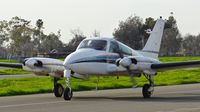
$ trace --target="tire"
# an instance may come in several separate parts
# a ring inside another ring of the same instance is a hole
[[[73,95],[73,93],[71,89],[67,87],[66,87],[64,91],[64,99],[67,100],[71,100],[71,99]]]
[[[54,90],[52,91],[54,91],[54,95],[57,97],[61,97],[64,91],[64,89],[62,85],[61,84],[57,84],[54,86]]]
[[[150,98],[152,94],[153,93],[148,91],[148,90],[150,87],[150,85],[148,84],[144,84],[142,91],[144,99],[145,98]]]

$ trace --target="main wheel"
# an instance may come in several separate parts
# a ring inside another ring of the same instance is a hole
[[[57,97],[61,97],[64,91],[64,89],[62,85],[61,84],[57,84],[54,86],[54,90],[52,91],[54,91],[54,95]]]
[[[64,91],[64,99],[67,100],[71,100],[72,96],[73,96],[73,92],[72,92],[71,88],[66,87]]]
[[[148,84],[144,84],[142,91],[144,99],[145,98],[150,98],[152,94],[153,93],[149,91],[150,85]]]

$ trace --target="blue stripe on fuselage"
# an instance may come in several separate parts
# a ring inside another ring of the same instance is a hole
[[[71,64],[79,63],[88,62],[92,62],[107,63],[113,63],[114,64],[116,60],[120,58],[119,55],[99,55],[97,56],[89,57],[78,59],[70,63]]]

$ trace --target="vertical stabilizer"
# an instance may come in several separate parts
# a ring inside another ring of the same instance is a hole
[[[153,29],[150,33],[151,33],[148,39],[146,44],[143,49],[141,53],[145,56],[153,58],[158,59],[158,56],[160,49],[161,42],[164,28],[165,21],[164,21],[161,16],[160,19],[157,19],[156,23]]]

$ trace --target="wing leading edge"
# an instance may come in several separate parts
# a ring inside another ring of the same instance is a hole
[[[153,64],[151,65],[151,69],[158,71],[163,71],[170,70],[179,69],[192,68],[196,68],[200,67],[200,61],[188,61],[184,62],[177,62],[167,63]]]
[[[23,64],[11,63],[0,63],[0,67],[4,67],[15,68],[23,68],[22,65]]]

